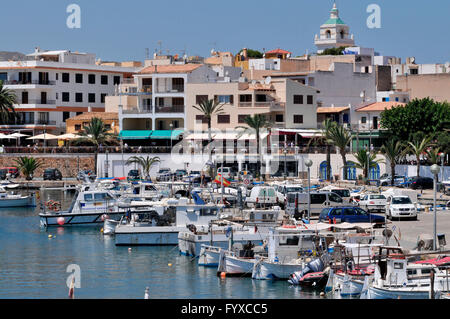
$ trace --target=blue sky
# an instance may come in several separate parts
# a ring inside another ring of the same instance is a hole
[[[228,0],[224,1],[212,0],[126,0],[68,0],[15,0],[2,3],[0,18],[3,24],[0,51],[17,51],[30,54],[36,45],[44,49],[69,49],[75,51],[95,53],[103,60],[143,60],[148,47],[151,54],[159,47],[157,43],[161,39],[163,52],[169,50],[171,54],[181,54],[185,48],[188,55],[208,56],[211,49],[231,51],[236,54],[242,47],[271,50],[278,47],[292,51],[294,56],[316,51],[313,42],[321,24],[327,21],[333,0],[270,0]],[[403,60],[409,56],[415,56],[417,63],[439,63],[450,61],[450,43],[448,14],[450,10],[450,0],[423,1],[419,0],[337,0],[341,18],[349,25],[358,45],[375,48],[380,54],[400,56]],[[81,29],[69,29],[66,25],[66,7],[73,2],[81,7]],[[378,4],[381,8],[381,29],[369,29],[365,23],[369,15],[365,10],[369,4]]]

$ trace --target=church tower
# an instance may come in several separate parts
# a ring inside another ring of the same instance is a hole
[[[337,7],[335,2],[332,9],[330,12],[330,17],[320,28],[320,36],[316,35],[315,38],[315,44],[318,50],[318,53],[322,53],[324,49],[331,48],[337,48],[343,46],[354,46],[354,38],[352,33],[351,37],[349,33],[350,28],[345,23],[339,16],[339,11]]]

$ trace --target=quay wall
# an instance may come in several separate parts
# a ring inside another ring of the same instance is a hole
[[[57,168],[61,171],[63,178],[70,177],[76,177],[79,170],[87,168],[88,169],[94,170],[94,154],[57,154],[59,155],[52,154],[0,154],[0,167],[6,167],[17,166],[15,160],[22,156],[34,157],[43,164],[36,170],[34,176],[38,178],[42,177],[43,173],[46,168]]]

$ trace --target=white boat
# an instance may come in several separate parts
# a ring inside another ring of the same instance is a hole
[[[199,266],[210,267],[217,267],[219,264],[219,259],[221,254],[222,248],[213,246],[206,245],[202,245],[201,248],[198,263]]]
[[[319,249],[314,242],[315,232],[301,225],[286,225],[270,230],[268,238],[268,257],[258,257],[253,266],[252,274],[252,278],[260,280],[283,279],[288,279],[292,273],[302,270],[315,256]]]
[[[148,223],[143,223],[131,221],[125,224],[119,223],[115,229],[115,241],[116,245],[178,245],[178,233],[194,227],[200,230],[202,227],[207,229],[210,221],[218,219],[222,207],[212,204],[188,202],[188,198],[180,198],[177,205],[172,206],[175,210],[175,224],[166,226],[158,226],[156,222]]]
[[[109,191],[97,190],[84,190],[86,189],[91,189],[87,187],[76,193],[70,207],[67,211],[61,210],[61,204],[53,201],[49,201],[41,205],[42,212],[39,214],[41,227],[60,226],[87,225],[98,225],[104,222],[105,219],[120,220],[124,213],[124,210],[120,210],[116,204],[118,203],[118,198]]]
[[[0,187],[0,208],[4,208],[25,207],[35,207],[36,205],[36,197],[34,193],[24,196],[26,195],[15,194],[9,193],[2,187]]]
[[[233,276],[237,275],[242,276],[251,276],[254,264],[256,260],[254,248],[244,246],[243,249],[236,248],[233,250],[221,250],[220,252],[218,268],[217,270],[218,274],[223,273]],[[262,248],[262,252],[260,249],[260,255],[264,254],[264,249],[265,245],[261,246],[257,246]]]

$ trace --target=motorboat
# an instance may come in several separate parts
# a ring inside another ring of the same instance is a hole
[[[4,187],[0,187],[0,208],[24,207],[35,207],[36,205],[36,196],[34,193],[27,195],[16,194],[9,192],[6,191]]]

